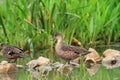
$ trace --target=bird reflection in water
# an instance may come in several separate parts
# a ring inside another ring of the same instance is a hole
[[[14,73],[0,73],[0,80],[17,80],[18,73],[16,72]]]

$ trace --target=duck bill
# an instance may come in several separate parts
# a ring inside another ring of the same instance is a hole
[[[53,36],[50,40],[50,41],[54,41],[55,39]]]
[[[83,52],[82,55],[86,55],[92,53],[89,51],[85,52]]]

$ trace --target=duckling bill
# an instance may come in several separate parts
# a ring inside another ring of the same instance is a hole
[[[3,56],[11,60],[12,59],[14,59],[14,62],[16,62],[17,58],[24,58],[23,50],[15,46],[11,46],[4,44],[0,44],[0,47],[2,54],[3,52]]]
[[[56,38],[57,42],[55,46],[55,50],[58,56],[63,59],[68,61],[68,64],[70,64],[70,60],[77,59],[75,58],[79,57],[79,54],[85,55],[91,52],[83,48],[76,46],[68,45],[64,45],[62,44],[63,40],[63,36],[59,33],[56,33],[54,37],[55,40]]]

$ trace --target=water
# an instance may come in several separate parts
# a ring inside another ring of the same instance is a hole
[[[81,66],[79,67],[81,68],[75,68],[71,74],[70,78],[72,79],[70,80],[120,80],[120,69],[119,67],[112,69],[105,69],[107,68],[101,65],[100,66],[98,70],[94,76],[90,76],[86,68],[82,68],[85,66],[83,65]],[[34,78],[31,72],[28,71],[24,69],[22,69],[18,71],[18,73],[2,74],[0,74],[0,80],[37,80],[37,78]],[[46,77],[42,77],[42,79],[43,80],[65,80],[66,78],[67,77],[58,72],[55,71],[57,70],[52,70]],[[98,49],[96,50],[99,51],[102,56],[102,52],[106,49],[108,49],[108,47],[106,48],[101,47]],[[30,62],[30,58],[26,59],[24,62],[24,66],[29,60]],[[19,60],[19,63],[22,64],[23,60]],[[113,48],[118,50],[120,49],[118,48]],[[41,78],[40,76],[42,75],[40,75],[37,77]],[[59,61],[59,59],[57,59],[58,61]],[[111,48],[110,46],[109,48]],[[1,60],[3,60],[2,58]],[[61,60],[60,58],[60,62]],[[40,80],[41,80],[41,79],[38,79]]]
[[[11,73],[7,74],[5,73],[1,73],[0,76],[0,80],[17,80],[18,74],[16,73]]]
[[[120,80],[120,76],[119,78],[120,73],[120,69],[118,68],[110,70],[104,69],[106,68],[101,67],[98,72],[97,72],[95,76],[92,76],[90,80]],[[38,80],[32,77],[34,76],[30,76],[32,75],[28,72],[24,70],[20,70],[18,73],[4,74],[0,74],[0,80]],[[48,79],[51,80],[54,78],[54,74]],[[76,75],[78,75],[77,73]],[[102,77],[101,75],[102,73]],[[90,77],[89,75],[88,77]],[[77,79],[79,80],[79,78]]]

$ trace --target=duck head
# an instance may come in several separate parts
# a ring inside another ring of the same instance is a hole
[[[63,38],[62,34],[58,33],[56,33],[54,37],[56,40],[63,40]]]
[[[58,33],[56,33],[53,38],[50,39],[53,40],[57,40],[58,42],[62,42],[63,41],[63,37],[62,34]]]
[[[1,43],[0,46],[0,50],[6,47],[7,45],[3,43]]]

